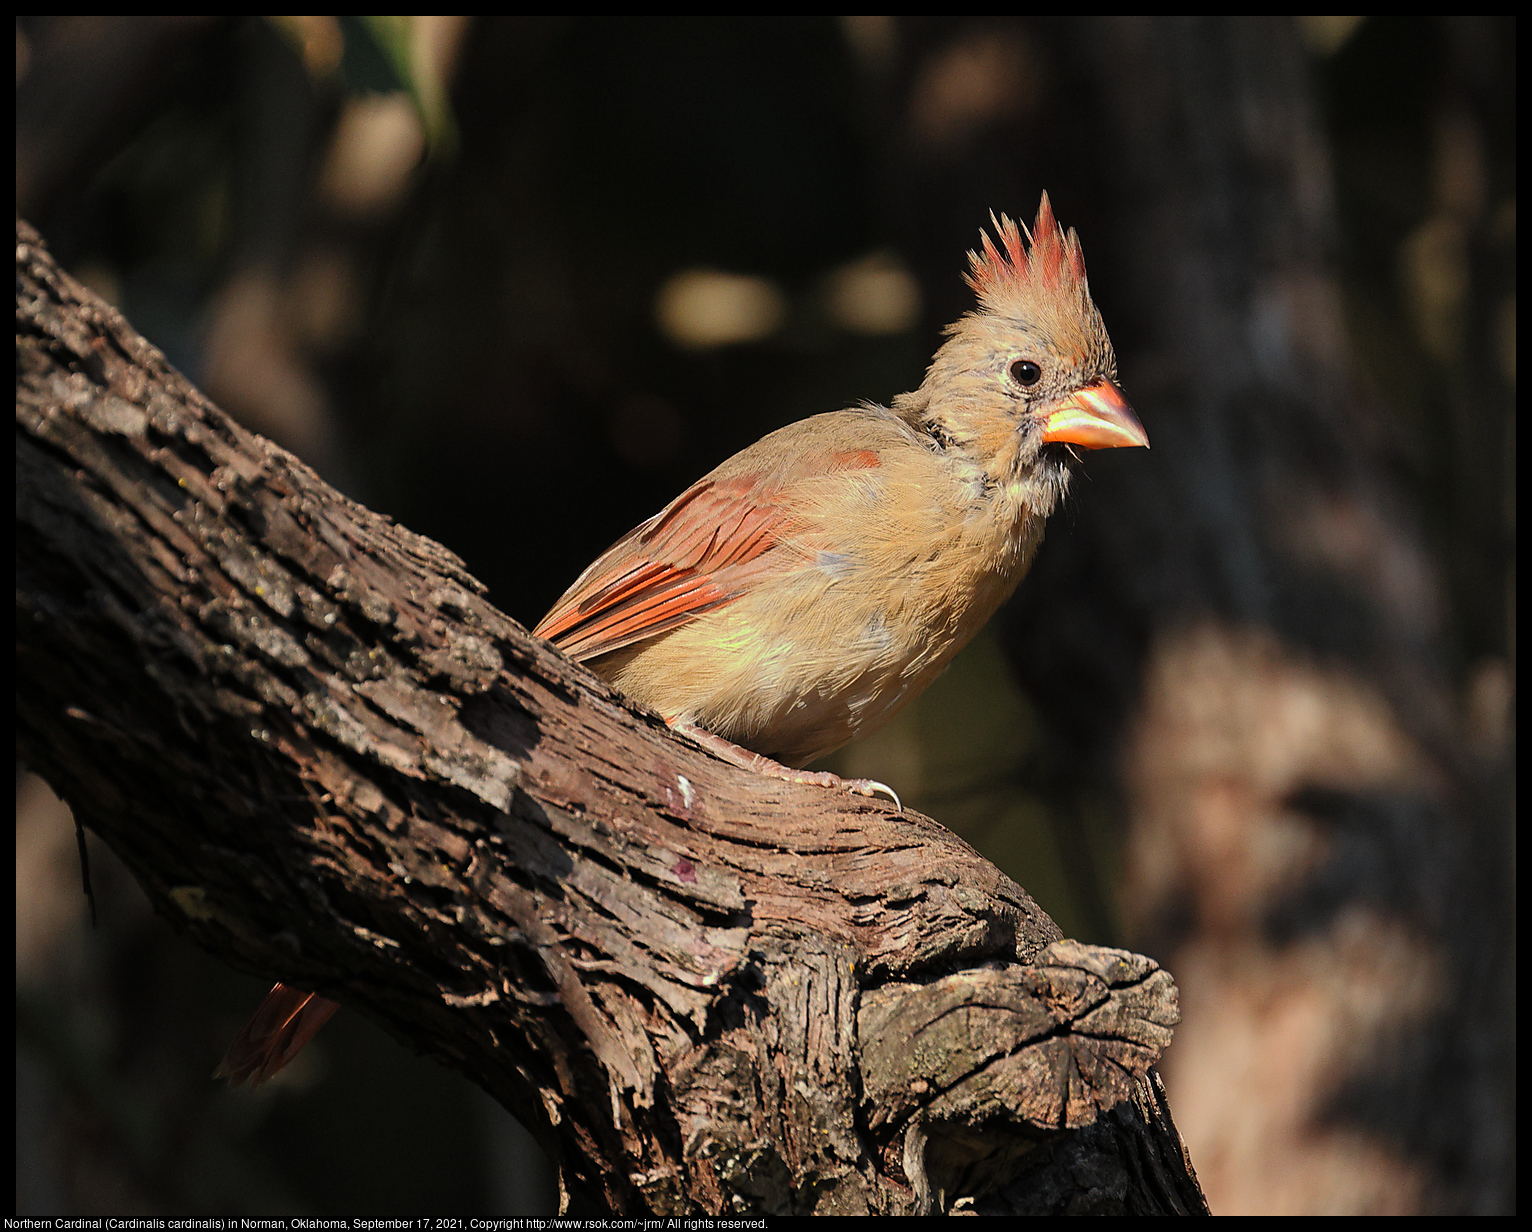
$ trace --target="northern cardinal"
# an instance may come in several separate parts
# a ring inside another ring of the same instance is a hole
[[[1117,385],[1114,351],[1089,291],[1079,237],[1063,233],[1044,194],[1030,235],[1003,215],[994,222],[1001,248],[984,232],[981,253],[968,253],[978,308],[951,326],[918,390],[895,397],[889,408],[870,405],[815,416],[774,431],[726,461],[618,541],[587,568],[533,631],[728,760],[774,776],[869,794],[889,788],[798,768],[883,724],[927,687],[1014,590],[1033,560],[1047,517],[1067,490],[1074,449],[1148,445],[1148,439]],[[228,1052],[219,1073],[258,1083],[282,1068],[334,1010],[335,1003],[278,984]]]

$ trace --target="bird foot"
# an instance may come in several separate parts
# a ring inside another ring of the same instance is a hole
[[[896,792],[886,784],[866,778],[846,779],[827,771],[810,771],[789,767],[761,754],[755,753],[691,723],[676,721],[670,725],[730,764],[785,781],[839,790],[870,797],[880,794],[886,795],[901,813],[905,810]]]

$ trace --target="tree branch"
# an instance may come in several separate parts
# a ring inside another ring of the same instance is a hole
[[[1151,1070],[1177,1019],[1172,981],[1147,958],[1068,942],[1027,894],[935,821],[869,801],[756,777],[715,760],[500,613],[453,554],[336,493],[291,455],[231,422],[112,310],[57,268],[30,227],[17,221],[17,577],[19,753],[126,862],[171,925],[230,962],[361,1007],[406,1042],[470,1076],[535,1131],[558,1163],[565,1201],[609,1211],[671,1213],[1098,1209],[1155,1212],[1205,1209]]]

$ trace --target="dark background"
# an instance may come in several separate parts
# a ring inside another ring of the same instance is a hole
[[[1514,22],[1479,18],[1132,21],[1069,19],[240,19],[72,17],[18,21],[18,205],[59,257],[240,420],[285,444],[345,491],[456,550],[505,611],[531,626],[593,555],[732,452],[791,419],[913,389],[948,323],[971,305],[960,275],[991,209],[1030,219],[1043,188],[1085,244],[1092,286],[1154,450],[1091,455],[1017,599],[914,707],[828,765],[881,779],[985,850],[1076,938],[1145,949],[1178,976],[1186,1021],[1166,1067],[1172,1102],[1216,1212],[1512,1210],[1511,766],[1514,663]],[[92,857],[102,923],[86,932],[67,812],[25,769],[18,776],[18,1211],[28,1214],[537,1213],[553,1202],[551,1174],[518,1126],[477,1091],[343,1011],[281,1082],[257,1095],[224,1093],[204,1078],[264,987],[175,940],[99,844]],[[709,346],[662,310],[686,270],[755,320]],[[1213,752],[1206,732],[1233,726],[1248,736]],[[1318,737],[1276,716],[1315,711]]]

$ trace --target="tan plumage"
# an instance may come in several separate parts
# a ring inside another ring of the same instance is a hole
[[[979,307],[951,326],[919,389],[894,399],[890,408],[867,406],[819,415],[777,430],[726,461],[617,543],[586,569],[534,630],[731,761],[777,776],[872,794],[885,786],[783,767],[803,765],[878,727],[921,692],[1014,590],[1034,558],[1046,519],[1066,490],[1073,445],[1095,448],[1148,444],[1118,388],[1112,347],[1088,289],[1079,240],[1059,229],[1044,194],[1028,247],[1010,219],[994,220],[1001,247],[984,234],[981,254],[969,253]],[[336,1005],[278,984],[228,1053],[219,1073],[258,1084],[284,1066]]]
[[[746,560],[709,569],[706,607],[666,618],[674,627],[653,636],[627,627],[609,650],[599,640],[586,656],[592,669],[671,719],[688,722],[790,765],[804,765],[878,725],[924,688],[1014,589],[1039,541],[1044,510],[1027,517],[1028,489],[1013,484],[987,495],[983,473],[932,450],[919,432],[890,412],[870,408],[826,414],[783,428],[730,459],[698,485],[708,496],[749,491],[751,507],[762,511],[766,546]],[[667,543],[638,536],[608,552],[598,576],[664,552]]]

